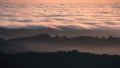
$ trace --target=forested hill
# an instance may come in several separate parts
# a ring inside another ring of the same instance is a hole
[[[98,55],[87,53],[81,53],[75,50],[71,50],[73,51],[66,51],[50,52],[37,53],[35,52],[24,53],[12,54],[7,54],[7,55],[1,52],[0,55],[0,68],[120,68],[120,56],[115,55],[111,56],[113,55]]]
[[[51,42],[56,43],[62,42],[66,42],[67,44],[67,42],[72,43],[80,43],[87,44],[85,43],[95,44],[99,44],[99,43],[103,44],[101,43],[105,44],[103,43],[110,44],[115,44],[113,45],[118,44],[120,44],[120,37],[115,37],[109,36],[108,38],[102,37],[102,38],[87,36],[82,36],[74,37],[70,37],[62,36],[64,37],[57,36],[51,37],[50,35],[46,34],[39,34],[41,35],[26,37],[16,38],[8,40],[7,41],[2,39],[0,41],[4,41],[8,42],[11,41],[9,42],[15,41],[13,42],[18,41],[22,41],[20,42],[25,41],[23,42],[27,41],[26,42],[30,41],[34,41],[38,42],[36,41],[43,42],[49,42],[47,43]]]
[[[100,53],[104,54],[102,53],[113,54],[119,54],[120,56],[120,38],[114,37],[111,36],[107,38],[103,37],[104,38],[93,37],[87,36],[71,37],[65,37],[67,36],[59,37],[60,36],[51,37],[50,35],[46,34],[41,34],[36,36],[26,37],[16,38],[8,40],[0,39],[0,50],[5,52],[8,53],[24,52],[33,51],[37,52],[46,51],[52,51],[65,50],[69,50],[76,49],[80,51],[96,53]]]

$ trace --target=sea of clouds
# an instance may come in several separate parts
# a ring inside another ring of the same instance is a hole
[[[36,28],[50,28],[59,29],[59,31],[61,27],[64,27],[78,29],[87,29],[94,30],[92,29],[99,30],[120,30],[120,4],[118,3],[109,3],[105,4],[99,3],[94,3],[74,4],[38,4],[40,3],[28,4],[8,3],[0,3],[0,27],[9,28],[27,28],[31,29]]]

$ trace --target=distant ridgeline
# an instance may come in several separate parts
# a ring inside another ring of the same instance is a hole
[[[119,44],[120,46],[120,37],[115,37],[109,36],[108,38],[102,37],[103,38],[94,37],[86,36],[72,37],[68,37],[64,36],[62,37],[58,36],[50,37],[50,35],[46,34],[39,34],[41,35],[26,37],[15,38],[13,39],[5,40],[1,38],[0,41],[0,45],[2,45],[4,43],[10,42],[15,41],[13,42],[18,41],[37,41],[42,42],[46,42],[50,43],[48,42],[55,43],[59,43],[64,42],[68,43],[66,42],[73,43],[80,43],[83,44],[81,43],[86,44],[99,44],[100,42],[100,44],[104,43],[109,44],[115,44],[113,45],[117,44],[118,45]]]
[[[28,39],[32,38],[30,39],[38,37],[37,38],[37,39],[40,38],[38,39],[42,38],[40,39],[45,38],[43,39],[53,38],[54,39],[55,38],[64,39],[68,38],[66,39],[79,39],[77,38],[82,39],[84,39],[82,38],[87,39],[91,39],[89,38],[96,39],[120,39],[120,37],[116,37],[110,36],[107,38],[104,37],[104,36],[101,38],[100,38],[96,36],[97,37],[89,36],[82,36],[74,37],[70,37],[62,36],[62,37],[57,35],[53,37],[52,37],[48,34],[38,34],[40,35],[26,37],[21,37],[12,39],[10,40],[19,39],[27,39],[28,37]],[[1,39],[2,41],[2,38]]]
[[[82,52],[88,52],[100,54],[113,54],[120,55],[120,49],[119,51],[120,45],[120,38],[116,37],[109,36],[111,37],[107,38],[102,37],[104,38],[92,37],[88,36],[72,37],[71,38],[67,37],[63,36],[65,37],[54,36],[56,37],[50,37],[50,35],[46,34],[40,34],[40,35],[28,37],[20,38],[9,39],[9,40],[0,39],[0,50],[6,53],[11,53],[26,52],[30,51],[41,52],[47,51],[50,52],[62,50],[70,50],[74,49],[78,50]]]
[[[34,52],[25,53],[11,54],[5,54],[1,52],[0,53],[0,68],[120,68],[120,56],[114,55],[113,56],[109,55],[98,55],[87,53],[81,53],[75,50],[71,50],[73,51],[66,51],[50,52],[40,52],[42,53]]]

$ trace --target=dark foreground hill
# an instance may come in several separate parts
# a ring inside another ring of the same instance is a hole
[[[26,53],[10,54],[5,55],[4,53],[0,53],[0,68],[120,68],[120,56],[114,55],[115,56],[105,55],[98,55],[87,53],[81,53],[75,50],[71,51],[64,52],[66,51],[53,52],[39,53],[32,52]]]

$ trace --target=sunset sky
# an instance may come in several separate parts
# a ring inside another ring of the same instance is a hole
[[[110,2],[120,2],[120,0],[0,0],[2,2],[20,2],[18,3],[23,2],[27,2],[34,3],[32,2],[45,3],[75,3],[88,2],[101,2],[105,3]]]

